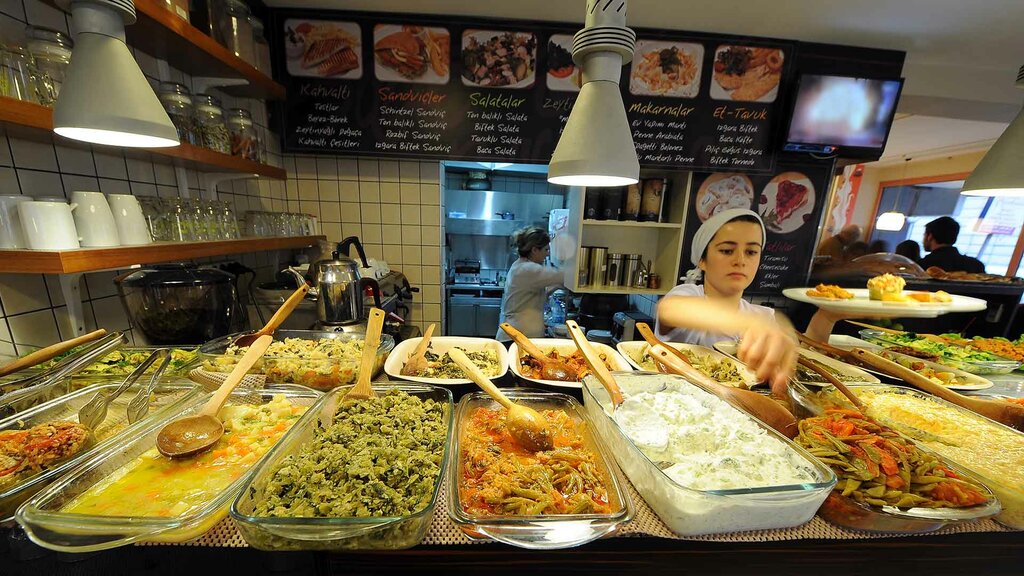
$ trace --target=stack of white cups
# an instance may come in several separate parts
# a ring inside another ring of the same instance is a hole
[[[0,248],[47,250],[64,250],[85,247],[112,247],[122,245],[140,245],[152,243],[152,237],[138,201],[133,195],[119,194],[104,195],[100,192],[74,191],[69,205],[60,197],[0,196]]]

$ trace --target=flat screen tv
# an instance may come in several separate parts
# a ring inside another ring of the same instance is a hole
[[[903,79],[877,79],[811,74],[803,74],[799,80],[784,149],[790,151],[835,154],[842,157],[878,157],[884,149],[903,84]]]

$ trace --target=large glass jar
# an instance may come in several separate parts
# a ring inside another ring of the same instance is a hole
[[[0,95],[16,99],[35,103],[39,103],[36,87],[35,69],[33,57],[24,47],[0,44]]]
[[[255,17],[250,17],[250,23],[253,29],[253,34],[256,68],[268,76],[272,76],[270,49],[264,34],[264,26],[261,20]]]
[[[196,94],[195,99],[195,105],[197,125],[201,146],[225,154],[231,154],[231,143],[229,131],[225,122],[223,110],[217,97],[206,94]]]
[[[255,130],[252,118],[248,110],[240,108],[231,108],[228,114],[227,120],[231,141],[231,154],[258,162],[258,149]]]
[[[252,26],[249,21],[251,13],[247,5],[239,0],[225,0],[224,13],[217,16],[225,46],[237,56],[254,67],[256,63]]]
[[[171,82],[160,82],[159,98],[172,122],[176,128],[181,142],[196,145],[201,144],[197,133],[194,109],[192,97],[188,88],[182,84]]]
[[[66,33],[44,27],[26,26],[27,47],[34,59],[37,72],[36,87],[38,101],[43,105],[52,106],[57,99],[61,86],[65,79],[67,70],[72,55],[73,41]]]

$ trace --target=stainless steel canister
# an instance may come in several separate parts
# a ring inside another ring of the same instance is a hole
[[[623,274],[626,254],[620,253],[608,253],[607,258],[607,273],[605,285],[610,286],[621,286],[623,283]]]
[[[621,281],[621,285],[626,286],[635,286],[638,277],[642,269],[641,254],[628,254],[626,257]]]
[[[591,247],[589,281],[591,286],[601,286],[605,285],[607,268],[607,264],[606,260],[608,247]]]
[[[592,247],[588,246],[580,246],[577,263],[578,275],[578,279],[577,283],[578,287],[585,287],[591,285],[590,266],[590,262]]]

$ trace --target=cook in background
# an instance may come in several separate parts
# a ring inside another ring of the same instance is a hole
[[[564,281],[564,274],[561,270],[543,264],[550,252],[550,236],[542,229],[535,227],[528,227],[513,233],[512,240],[520,257],[509,268],[502,299],[499,323],[507,322],[531,338],[544,337],[544,329],[543,310],[547,288],[559,287]],[[508,342],[512,339],[499,327],[496,337],[499,341]]]
[[[774,393],[784,397],[786,382],[794,373],[797,354],[795,332],[787,318],[770,308],[752,304],[742,298],[744,290],[751,284],[757,273],[766,236],[763,222],[755,212],[744,209],[729,209],[709,218],[697,231],[691,249],[691,260],[696,267],[687,273],[687,283],[675,286],[658,305],[656,331],[666,340],[712,347],[715,342],[726,340],[740,341],[738,355],[756,374],[759,380],[769,380]],[[811,319],[806,334],[816,340],[826,342],[835,322],[846,316],[819,310]]]
[[[836,264],[844,262],[848,259],[846,255],[846,248],[860,239],[861,233],[860,227],[856,225],[847,225],[841,229],[839,233],[828,238],[822,242],[818,249],[817,255],[822,256],[830,256],[829,264]]]
[[[972,257],[961,254],[953,245],[957,240],[960,228],[959,222],[948,216],[942,216],[926,224],[923,245],[924,249],[930,253],[918,262],[923,269],[935,266],[948,272],[959,271],[974,273],[985,273],[985,267],[982,262]]]

